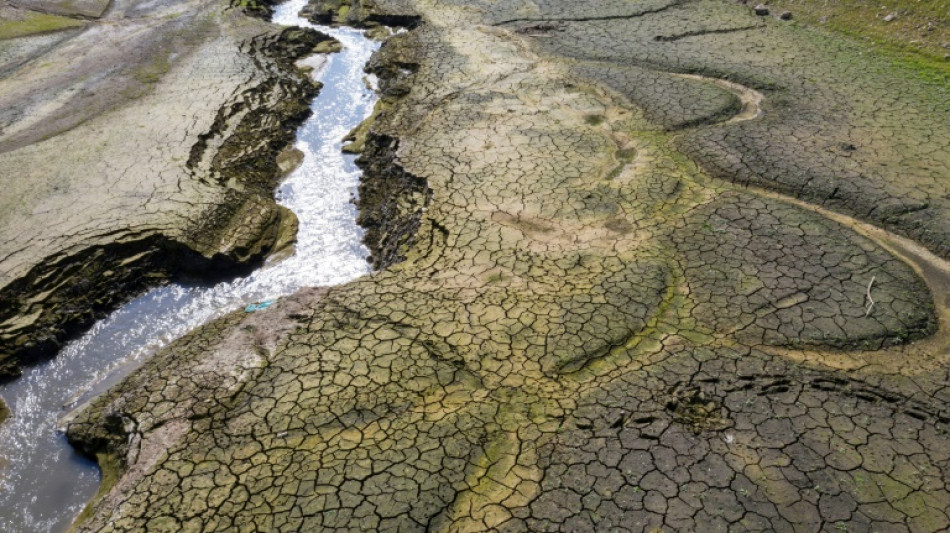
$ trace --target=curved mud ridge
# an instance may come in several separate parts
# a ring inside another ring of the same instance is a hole
[[[572,22],[581,11],[593,16],[600,9],[621,10],[620,3],[603,2],[565,10],[559,5],[538,4],[538,19],[544,18],[547,30],[532,40],[542,50],[580,62],[595,62],[602,66],[591,76],[628,96],[669,129],[696,124],[697,118],[712,116],[729,105],[713,92],[695,90],[667,81],[672,71],[735,81],[769,96],[768,114],[759,121],[747,121],[729,129],[692,129],[677,145],[712,175],[741,185],[752,184],[842,212],[912,238],[944,258],[950,253],[949,208],[943,185],[950,170],[949,145],[943,134],[950,119],[945,83],[927,79],[913,67],[867,51],[856,42],[830,36],[817,29],[755,16],[750,8],[711,1],[684,2],[651,2],[641,8],[669,6],[667,11],[631,18],[629,22]],[[677,41],[654,41],[656,34],[690,35]],[[506,11],[498,5],[485,11]],[[731,32],[757,24],[761,27]],[[879,69],[884,75],[870,75]]]
[[[762,110],[761,105],[764,99],[764,95],[760,92],[756,90],[738,83],[722,79],[715,78],[694,74],[681,74],[671,73],[679,77],[707,82],[715,85],[736,95],[741,104],[740,110],[733,116],[724,121],[723,123],[729,124],[742,122],[759,118],[762,114]]]
[[[765,189],[755,188],[756,194],[778,199],[814,212],[853,230],[870,239],[912,267],[926,283],[933,298],[938,318],[937,329],[931,337],[907,346],[907,357],[928,354],[936,356],[935,365],[950,363],[950,262],[910,239],[890,232],[874,225],[802,200]],[[765,96],[759,91],[735,82],[693,74],[673,74],[681,77],[712,83],[735,94],[742,103],[741,110],[730,118],[723,120],[720,124],[732,124],[760,118],[763,114],[762,106]],[[868,284],[866,303],[869,313],[873,310],[873,281]]]
[[[950,358],[950,294],[950,262],[910,239],[890,232],[877,226],[814,204],[767,189],[754,188],[756,194],[778,199],[814,212],[860,233],[913,267],[918,274],[925,280],[934,299],[939,317],[939,335],[941,340],[931,339],[941,346],[933,352]],[[735,94],[742,104],[740,110],[733,116],[718,123],[730,124],[759,119],[763,115],[762,104],[765,98],[764,94],[754,89],[732,81],[694,74],[683,74],[671,73],[679,77],[711,83]],[[866,304],[871,305],[872,299]]]
[[[854,369],[869,365],[878,365],[892,372],[917,373],[938,372],[950,363],[950,262],[936,255],[925,247],[905,237],[891,233],[878,227],[843,214],[768,190],[758,189],[757,194],[778,199],[817,213],[865,236],[913,268],[926,283],[933,301],[937,316],[936,328],[933,334],[919,340],[886,351],[849,355],[845,353],[824,353],[816,352],[802,353],[786,352],[786,356],[821,366],[829,365],[836,368]],[[865,304],[868,314],[874,311],[874,280],[870,280],[867,287]]]

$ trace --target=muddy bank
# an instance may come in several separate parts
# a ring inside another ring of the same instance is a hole
[[[121,3],[87,32],[54,49],[43,51],[48,62],[67,61],[85,39],[110,39],[121,42],[134,29],[145,31],[149,38],[138,37],[126,61],[110,79],[89,79],[87,71],[65,69],[36,94],[20,92],[44,80],[30,62],[0,81],[0,88],[10,106],[5,112],[4,153],[0,154],[0,168],[8,179],[36,180],[36,188],[20,197],[14,184],[6,187],[4,229],[0,245],[0,376],[16,377],[20,365],[53,355],[63,343],[142,290],[181,276],[213,280],[249,271],[272,253],[293,244],[296,221],[293,214],[274,203],[273,190],[283,173],[277,158],[292,144],[296,127],[309,116],[308,104],[320,88],[294,63],[331,40],[313,30],[277,29],[222,4],[203,6],[180,1],[152,5],[152,14],[192,10],[173,19],[178,28],[148,27],[148,18]],[[69,83],[111,90],[125,98],[107,110],[70,93]],[[23,121],[32,121],[31,131],[48,131],[44,140],[17,139],[15,132]],[[81,63],[105,61],[111,51],[95,46],[83,52]],[[63,98],[72,109],[65,114],[56,112]],[[184,42],[177,35],[185,31],[198,32]],[[71,157],[50,157],[55,152],[70,153]]]
[[[360,214],[357,222],[366,229],[364,241],[372,252],[371,261],[375,269],[383,269],[405,260],[409,251],[415,247],[423,217],[432,199],[432,192],[425,180],[406,171],[398,161],[399,138],[375,131],[376,121],[388,115],[410,91],[413,74],[419,66],[412,50],[402,45],[402,39],[391,39],[375,54],[365,70],[377,77],[380,99],[373,116],[350,134],[350,143],[345,149],[361,154],[356,161],[363,171],[358,204]],[[388,20],[406,22],[408,29],[419,25],[418,16],[401,14],[382,17]]]
[[[537,531],[822,529],[940,531],[950,525],[947,326],[943,282],[877,236],[817,209],[721,181],[689,147],[705,134],[741,141],[765,120],[805,127],[775,110],[784,94],[768,81],[800,46],[801,30],[779,21],[759,21],[742,6],[717,2],[375,1],[378,8],[422,18],[413,30],[390,37],[372,63],[385,97],[371,123],[353,134],[366,170],[364,217],[377,225],[373,258],[388,269],[327,291],[303,291],[251,316],[231,315],[197,329],[77,415],[67,430],[73,442],[118,464],[116,483],[92,508],[80,531],[156,528],[221,531],[252,522],[267,530]],[[738,75],[718,63],[695,68],[695,55],[743,43],[764,33],[773,45]],[[901,79],[902,72],[854,60],[863,85]],[[843,45],[818,35],[807,52],[822,60]],[[703,154],[740,164],[751,156],[719,147]],[[858,113],[828,127],[872,129]],[[904,187],[880,173],[892,195]],[[809,157],[786,144],[790,161]],[[934,101],[928,92],[914,105],[925,108]]]
[[[361,155],[357,161],[364,173],[360,186],[358,223],[367,231],[363,241],[372,251],[371,261],[375,270],[385,268],[405,260],[409,251],[415,247],[422,218],[431,198],[432,193],[426,181],[410,174],[400,167],[396,161],[397,140],[384,136],[370,135],[364,144]]]

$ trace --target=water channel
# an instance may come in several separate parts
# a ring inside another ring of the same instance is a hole
[[[0,532],[63,532],[99,487],[99,471],[94,463],[77,455],[62,434],[62,416],[126,375],[152,353],[197,326],[234,309],[294,292],[303,287],[341,284],[368,273],[367,250],[361,245],[362,231],[355,223],[357,212],[351,200],[356,194],[360,174],[351,157],[341,153],[341,139],[371,112],[376,96],[366,85],[363,67],[379,45],[354,29],[315,26],[297,15],[308,0],[292,0],[278,7],[273,19],[276,24],[313,27],[336,38],[344,44],[343,51],[329,56],[317,75],[325,86],[312,105],[313,115],[299,130],[296,147],[306,155],[302,164],[277,190],[278,201],[296,213],[300,223],[295,255],[265,267],[246,277],[210,286],[173,284],[150,291],[100,321],[84,336],[70,343],[50,362],[27,369],[19,379],[0,388],[0,395],[13,413],[0,428]]]

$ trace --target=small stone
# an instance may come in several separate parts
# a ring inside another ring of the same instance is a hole
[[[759,4],[754,7],[754,11],[756,15],[761,16],[767,16],[769,13],[769,9],[766,5],[762,4]]]
[[[786,21],[790,20],[794,17],[790,11],[784,11],[779,14],[778,18],[781,20]]]
[[[886,22],[891,22],[897,18],[897,14],[895,13],[891,13],[887,15],[882,19]]]

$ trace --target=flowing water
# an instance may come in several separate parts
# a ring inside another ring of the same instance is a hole
[[[85,336],[67,345],[52,361],[26,370],[23,377],[0,388],[0,394],[13,414],[0,428],[0,532],[63,532],[98,488],[100,474],[94,463],[77,455],[62,435],[62,416],[131,371],[147,356],[198,325],[238,307],[292,293],[301,287],[341,284],[368,273],[367,251],[361,244],[362,232],[355,222],[357,212],[350,200],[355,196],[360,175],[351,158],[340,151],[343,136],[371,113],[376,97],[367,86],[362,68],[378,45],[355,30],[314,26],[297,15],[307,0],[291,0],[277,8],[273,21],[279,24],[313,27],[342,41],[345,50],[330,56],[318,74],[325,87],[312,105],[314,115],[299,129],[296,147],[306,154],[301,167],[288,177],[277,192],[278,202],[294,211],[300,223],[295,255],[259,270],[249,276],[211,286],[170,285],[150,291],[96,324]]]

